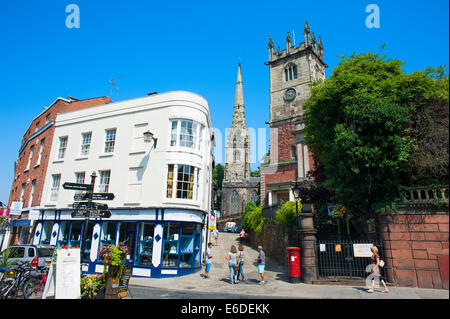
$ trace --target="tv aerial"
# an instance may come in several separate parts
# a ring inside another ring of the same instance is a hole
[[[111,96],[113,88],[114,88],[117,92],[119,88],[118,87],[115,82],[117,80],[123,76],[120,76],[116,78],[111,78],[110,80],[111,86],[109,96],[110,99],[111,97]]]

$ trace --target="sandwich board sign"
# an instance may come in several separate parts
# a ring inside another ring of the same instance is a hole
[[[72,248],[70,249],[59,249],[57,253],[56,263],[52,264],[48,274],[48,278],[46,282],[42,299],[45,299],[52,296],[56,299],[79,299],[81,294],[80,287],[80,278],[81,274],[80,267],[80,248]]]

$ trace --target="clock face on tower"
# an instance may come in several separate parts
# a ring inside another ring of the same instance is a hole
[[[284,96],[284,100],[288,102],[289,102],[295,99],[296,95],[296,90],[293,88],[289,88],[285,91]]]

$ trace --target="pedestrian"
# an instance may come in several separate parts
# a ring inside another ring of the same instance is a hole
[[[219,245],[218,244],[218,239],[219,233],[216,227],[213,231],[213,235],[215,240],[215,246]]]
[[[209,274],[211,266],[211,260],[213,256],[211,254],[212,243],[210,241],[207,246],[208,246],[207,251],[206,249],[205,260],[205,266],[206,266],[204,275],[204,279],[210,279]]]
[[[245,237],[245,232],[243,228],[240,233],[240,243],[243,244]]]
[[[238,282],[241,276],[242,278],[242,280],[245,281],[245,277],[243,269],[245,253],[244,254],[244,249],[243,245],[239,245],[238,248],[237,256],[238,260],[237,263],[238,267],[237,280]]]
[[[265,259],[265,254],[262,248],[262,246],[258,246],[258,252],[259,252],[258,256],[256,260],[258,264],[258,273],[260,274],[261,280],[259,284],[265,284],[264,277]]]
[[[380,260],[379,252],[377,247],[373,245],[370,249],[371,249],[372,254],[371,259],[371,270],[370,268],[371,273],[368,278],[369,279],[370,277],[371,283],[371,288],[366,292],[371,293],[375,292],[374,291],[375,285],[375,280],[380,281],[384,287],[383,293],[385,293],[389,292],[389,291],[383,278],[381,274],[381,269],[383,265],[380,263],[381,259]]]
[[[237,255],[237,251],[235,246],[233,244],[230,249],[230,250],[225,258],[228,260],[228,264],[230,273],[230,283],[232,284],[236,284],[236,277]]]

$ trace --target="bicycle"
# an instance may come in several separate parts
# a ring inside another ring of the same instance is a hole
[[[45,266],[36,267],[36,271],[30,272],[24,280],[23,287],[22,287],[24,299],[41,299],[45,286],[48,274],[49,269]]]
[[[23,284],[23,280],[28,273],[33,269],[28,262],[22,262],[18,261],[8,271],[14,271],[14,277],[12,278],[2,278],[0,285],[0,299],[6,299],[11,296],[12,298],[16,298],[19,296],[19,292],[22,291]],[[14,270],[15,268],[15,273]]]

